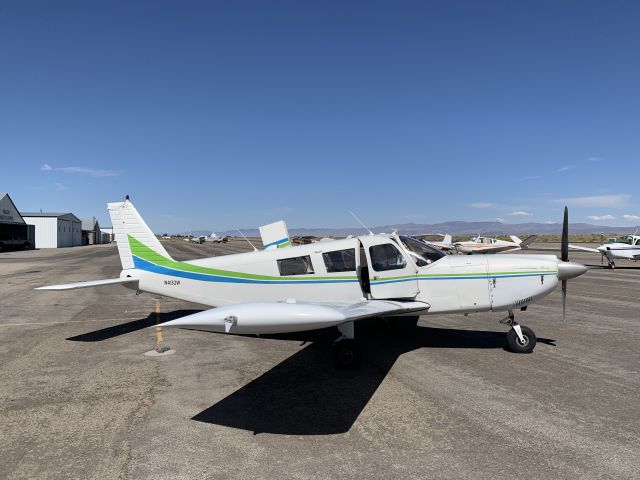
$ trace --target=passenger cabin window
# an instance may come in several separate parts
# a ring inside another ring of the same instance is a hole
[[[279,272],[281,276],[313,274],[314,271],[310,256],[303,256],[297,257],[277,260]]]
[[[431,246],[424,242],[410,237],[400,236],[400,240],[411,256],[416,263],[418,267],[425,266],[434,262],[445,256],[443,252]]]
[[[369,249],[373,270],[378,271],[385,271],[406,268],[406,262],[400,251],[392,244],[373,245]]]
[[[327,272],[338,272],[355,271],[356,268],[355,263],[355,249],[344,249],[346,250],[341,250],[323,253],[323,258]]]

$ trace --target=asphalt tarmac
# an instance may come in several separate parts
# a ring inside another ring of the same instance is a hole
[[[533,354],[517,355],[504,350],[506,327],[498,323],[501,312],[460,316],[422,316],[417,330],[405,330],[376,321],[358,324],[356,332],[364,348],[364,363],[358,371],[336,370],[331,362],[330,345],[337,332],[330,330],[265,338],[232,336],[184,330],[165,330],[160,337],[150,325],[204,308],[198,305],[162,298],[159,302],[160,313],[155,313],[157,298],[116,286],[61,292],[33,291],[36,286],[119,276],[120,264],[114,244],[66,249],[0,253],[0,478],[166,479],[189,478],[313,479],[354,478],[453,479],[638,478],[640,465],[640,264],[620,260],[615,271],[600,268],[599,256],[572,252],[572,259],[594,266],[587,274],[569,282],[566,323],[562,321],[560,289],[516,318],[535,331],[540,340]],[[178,241],[165,242],[168,251],[179,260],[247,250],[249,245],[237,240],[228,245],[191,245]],[[147,357],[143,353],[167,345],[177,352],[170,356]],[[559,245],[542,245],[557,250]]]

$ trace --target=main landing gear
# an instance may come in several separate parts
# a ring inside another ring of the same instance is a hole
[[[360,350],[354,338],[354,322],[348,322],[337,326],[341,334],[335,341],[333,347],[333,356],[337,367],[348,369],[353,369],[359,366],[362,358]]]
[[[537,342],[536,334],[528,327],[519,325],[515,320],[514,314],[512,310],[508,310],[508,316],[501,320],[500,323],[508,325],[512,328],[507,333],[507,342],[510,349],[516,353],[528,353],[532,352]]]

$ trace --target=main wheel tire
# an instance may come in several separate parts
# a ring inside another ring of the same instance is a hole
[[[520,341],[514,329],[510,329],[507,334],[507,340],[510,350],[515,353],[531,353],[535,347],[537,340],[535,333],[529,328],[525,326],[521,326],[522,335],[524,339],[524,343]]]
[[[351,369],[357,368],[361,362],[361,353],[355,341],[348,339],[346,340],[342,340],[335,344],[333,348],[333,355],[336,366],[340,368]]]

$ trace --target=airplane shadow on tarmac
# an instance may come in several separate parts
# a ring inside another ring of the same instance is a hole
[[[296,435],[322,435],[339,434],[348,432],[401,354],[422,348],[449,348],[504,349],[506,345],[505,331],[463,330],[417,326],[409,327],[373,319],[356,322],[356,335],[364,355],[362,366],[354,371],[335,368],[330,345],[337,336],[336,328],[279,335],[267,335],[263,338],[300,341],[307,346],[230,395],[194,416],[192,420],[251,431],[255,434],[264,433]],[[145,318],[67,338],[69,341],[98,342],[136,331],[162,322],[192,314],[199,310],[177,310],[160,314],[159,320],[154,312]],[[554,339],[537,338],[539,343],[554,345]]]
[[[345,433],[350,429],[400,355],[419,348],[473,348],[488,349],[505,348],[505,332],[448,329],[444,328],[416,327],[399,332],[390,332],[389,328],[382,326],[360,328],[358,323],[356,335],[365,354],[362,365],[358,370],[340,370],[333,366],[330,344],[336,336],[335,329],[296,334],[274,335],[268,338],[309,341],[314,342],[222,400],[194,416],[191,420],[252,431],[256,434],[263,433],[297,435],[325,435]],[[538,338],[539,342],[554,345],[554,340]]]
[[[164,322],[178,318],[198,312],[200,310],[178,310],[170,312],[157,314],[151,313],[145,318],[109,327],[67,338],[68,341],[91,342],[98,342],[110,339],[122,335],[126,334]]]

